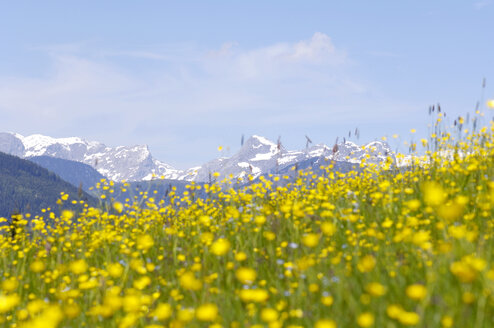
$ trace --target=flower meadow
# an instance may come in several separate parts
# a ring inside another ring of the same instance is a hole
[[[481,113],[467,120],[459,116],[448,129],[442,113],[435,113],[429,139],[410,143],[410,148],[417,153],[408,158],[409,166],[398,168],[392,158],[378,165],[362,162],[358,171],[335,172],[330,160],[321,174],[300,170],[294,179],[281,175],[266,176],[242,188],[233,188],[236,182],[226,181],[202,185],[190,182],[184,195],[170,191],[167,201],[156,199],[152,190],[128,198],[125,202],[112,201],[113,192],[126,192],[127,185],[104,180],[96,187],[105,201],[98,209],[61,194],[58,206],[80,203],[81,211],[62,210],[58,216],[51,208],[36,216],[25,213],[14,220],[2,219],[0,239],[0,324],[6,327],[212,327],[317,327],[492,327],[494,323],[494,123],[479,124],[484,119]],[[196,197],[199,191],[207,197]]]

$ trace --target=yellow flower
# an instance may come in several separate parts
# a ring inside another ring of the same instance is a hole
[[[123,305],[124,311],[128,313],[131,312],[137,312],[140,310],[141,306],[141,300],[139,296],[135,295],[126,295],[123,299]]]
[[[200,237],[201,243],[202,243],[209,246],[212,243],[214,239],[214,235],[212,233],[208,232],[203,232]]]
[[[235,259],[240,262],[246,260],[247,258],[247,257],[246,253],[242,252],[239,252],[235,254]]]
[[[368,312],[363,312],[365,313],[360,314],[357,319],[357,323],[359,326],[364,328],[373,326],[374,324],[374,316],[372,313]]]
[[[188,308],[184,308],[186,309],[180,309],[177,316],[178,319],[183,322],[188,322],[194,319],[195,313],[194,309]]]
[[[336,226],[331,222],[323,222],[320,227],[322,232],[326,235],[331,236],[336,232]]]
[[[453,262],[450,266],[450,270],[460,281],[464,283],[468,283],[472,282],[476,279],[477,275],[477,271],[471,266],[463,261],[459,261],[461,262]]]
[[[165,320],[171,317],[172,313],[172,308],[169,304],[165,303],[159,303],[156,308],[152,313],[151,311],[151,316],[155,317],[159,320]]]
[[[312,248],[318,245],[319,241],[319,237],[317,234],[313,233],[309,233],[302,238],[302,243],[306,246]]]
[[[428,182],[423,185],[424,199],[425,203],[432,206],[437,206],[442,204],[445,200],[447,196],[443,188],[438,183],[434,182]]]
[[[413,326],[418,324],[420,320],[420,318],[418,314],[414,312],[409,312],[403,311],[398,318],[401,324],[409,326]]]
[[[214,321],[216,318],[218,314],[218,309],[216,305],[211,303],[207,303],[200,306],[196,309],[196,316],[198,320],[203,321]]]
[[[366,290],[370,295],[378,297],[383,295],[386,294],[386,287],[381,284],[377,282],[372,282],[368,284],[367,283]]]
[[[453,324],[454,322],[452,317],[445,315],[441,320],[441,324],[444,328],[448,328],[453,327]]]
[[[225,255],[229,250],[230,248],[230,242],[227,240],[223,238],[221,238],[217,240],[211,245],[211,252],[216,255],[221,256]]]
[[[30,266],[30,269],[32,272],[39,273],[45,270],[45,265],[43,261],[39,260],[36,260],[32,262]]]
[[[438,215],[444,219],[448,221],[453,221],[460,218],[463,214],[464,207],[461,205],[455,202],[456,203],[449,203],[441,205],[438,209]]]
[[[315,323],[314,328],[337,328],[337,327],[336,323],[332,320],[328,319],[322,319],[320,320],[319,320]]]
[[[74,304],[69,304],[65,305],[63,309],[64,313],[67,318],[72,319],[76,318],[80,313],[81,311],[80,306],[76,303],[72,303]]]
[[[266,221],[266,217],[264,216],[256,216],[254,220],[255,223],[260,226],[261,225],[263,225]]]
[[[410,299],[417,300],[421,300],[426,297],[427,293],[427,289],[424,285],[418,284],[414,284],[409,286],[406,288],[406,294]]]
[[[255,279],[256,279],[257,275],[256,271],[250,268],[242,267],[236,271],[236,276],[238,280],[244,284],[250,284],[254,283]]]
[[[7,279],[2,282],[2,289],[7,292],[11,292],[17,289],[19,285],[18,279],[16,277],[12,277]]]
[[[494,99],[489,100],[487,101],[487,105],[489,108],[493,108],[494,110]]]
[[[239,294],[240,299],[244,302],[254,302],[259,303],[264,302],[269,298],[269,294],[266,290],[262,289],[242,289]]]
[[[65,219],[66,220],[71,220],[73,218],[74,214],[75,213],[69,210],[63,210],[61,214],[61,218]]]
[[[137,248],[141,250],[147,250],[154,246],[154,241],[152,237],[150,235],[146,234],[144,235],[142,235],[137,238]]]
[[[376,261],[374,257],[371,255],[366,255],[358,261],[357,267],[360,272],[364,272],[363,273],[372,271],[376,265]]]
[[[323,296],[321,299],[321,303],[326,306],[331,306],[333,304],[334,300],[332,296]]]
[[[413,211],[414,211],[420,208],[421,204],[421,202],[420,201],[416,199],[411,199],[413,200],[410,200],[405,203],[408,208]]]
[[[272,322],[277,320],[279,315],[277,311],[275,309],[269,308],[263,308],[261,312],[261,320],[265,322]]]
[[[387,307],[386,312],[389,317],[393,319],[398,319],[404,311],[402,307],[398,305],[394,304],[392,304]]]
[[[201,289],[202,287],[202,282],[195,277],[194,273],[193,273],[189,271],[181,275],[179,280],[182,287],[188,290],[196,291]]]
[[[0,313],[5,313],[9,311],[19,304],[20,302],[20,298],[17,294],[5,295],[0,294]]]
[[[151,280],[148,276],[144,276],[134,281],[133,284],[134,288],[139,289],[137,290],[142,290],[151,284]]]
[[[475,300],[475,295],[473,293],[469,292],[464,292],[462,295],[462,301],[466,304],[470,304],[474,302]]]
[[[122,203],[118,202],[114,202],[113,204],[113,208],[119,213],[123,212],[124,206]]]
[[[107,269],[108,273],[111,277],[116,278],[120,277],[123,273],[124,269],[122,265],[119,263],[112,263],[108,265]]]
[[[87,271],[88,267],[88,266],[85,260],[84,259],[80,259],[75,261],[70,264],[70,270],[75,274],[81,274]]]

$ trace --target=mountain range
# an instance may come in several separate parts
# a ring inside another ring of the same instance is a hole
[[[323,144],[314,145],[303,150],[288,150],[280,143],[273,142],[261,136],[253,136],[246,140],[238,151],[230,157],[221,157],[208,162],[200,166],[184,170],[179,170],[153,157],[146,145],[109,147],[97,141],[88,141],[79,137],[61,138],[54,138],[38,134],[25,136],[15,133],[0,133],[0,151],[23,158],[31,160],[51,170],[68,181],[74,171],[84,171],[80,177],[76,177],[69,182],[77,185],[82,182],[84,186],[89,186],[102,177],[118,182],[124,180],[131,182],[146,181],[161,177],[170,180],[209,182],[215,178],[220,180],[227,177],[239,179],[245,181],[249,175],[255,178],[265,174],[281,172],[299,163],[301,168],[306,163],[327,160],[332,160],[339,163],[358,164],[365,158],[367,162],[379,163],[384,161],[389,156],[394,158],[394,154],[386,142],[376,141],[360,146],[350,141],[341,142],[329,147]],[[78,167],[68,162],[54,161],[53,158],[86,164]],[[90,167],[98,172],[89,174]],[[215,171],[220,176],[214,177]]]

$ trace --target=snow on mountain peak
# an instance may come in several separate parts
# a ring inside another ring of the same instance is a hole
[[[90,165],[109,179],[116,181],[126,180],[130,181],[149,180],[162,177],[187,181],[208,182],[213,179],[213,173],[218,172],[220,175],[219,179],[230,177],[243,179],[250,175],[255,178],[262,174],[278,171],[293,164],[313,158],[323,158],[329,160],[354,163],[359,163],[365,158],[367,162],[381,163],[389,156],[395,156],[387,143],[380,141],[374,141],[361,146],[349,141],[342,142],[330,147],[324,144],[318,144],[306,149],[297,151],[289,151],[266,138],[258,135],[254,135],[247,139],[237,153],[230,157],[220,158],[215,159],[199,167],[195,167],[187,170],[178,170],[152,157],[149,147],[144,145],[109,147],[97,141],[87,141],[79,137],[57,138],[36,134],[28,136],[12,133],[0,133],[0,150],[20,157],[49,156],[81,162]]]
[[[16,155],[23,157],[48,156],[81,162],[91,166],[108,178],[115,181],[125,180],[132,181],[140,181],[153,175],[164,176],[167,178],[179,178],[184,172],[176,170],[169,165],[156,160],[153,158],[147,145],[109,147],[99,142],[93,141],[87,141],[79,137],[59,138],[55,138],[39,134],[35,134],[28,136],[10,133],[10,137],[21,142],[24,147],[21,152],[17,150]]]
[[[276,146],[276,144],[264,137],[256,135],[254,135],[248,140],[254,140],[262,144],[269,145],[271,146],[272,145]]]

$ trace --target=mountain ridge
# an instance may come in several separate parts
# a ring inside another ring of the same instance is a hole
[[[244,180],[249,176],[256,178],[261,175],[293,165],[298,162],[313,158],[321,158],[354,164],[359,163],[364,159],[368,162],[379,163],[385,161],[388,156],[395,157],[388,144],[381,141],[373,141],[361,146],[346,140],[331,147],[324,144],[317,144],[302,150],[287,150],[280,142],[275,143],[264,137],[258,135],[254,135],[247,139],[236,153],[229,157],[220,157],[207,162],[200,166],[184,170],[177,169],[153,157],[147,145],[141,145],[109,147],[97,141],[88,141],[80,137],[54,138],[38,134],[25,136],[15,133],[8,133],[2,132],[0,136],[0,151],[24,158],[40,156],[47,156],[84,163],[92,167],[108,179],[118,182],[123,180],[130,181],[145,181],[160,178],[184,181],[211,182],[213,173],[219,173],[214,179],[232,178]]]

